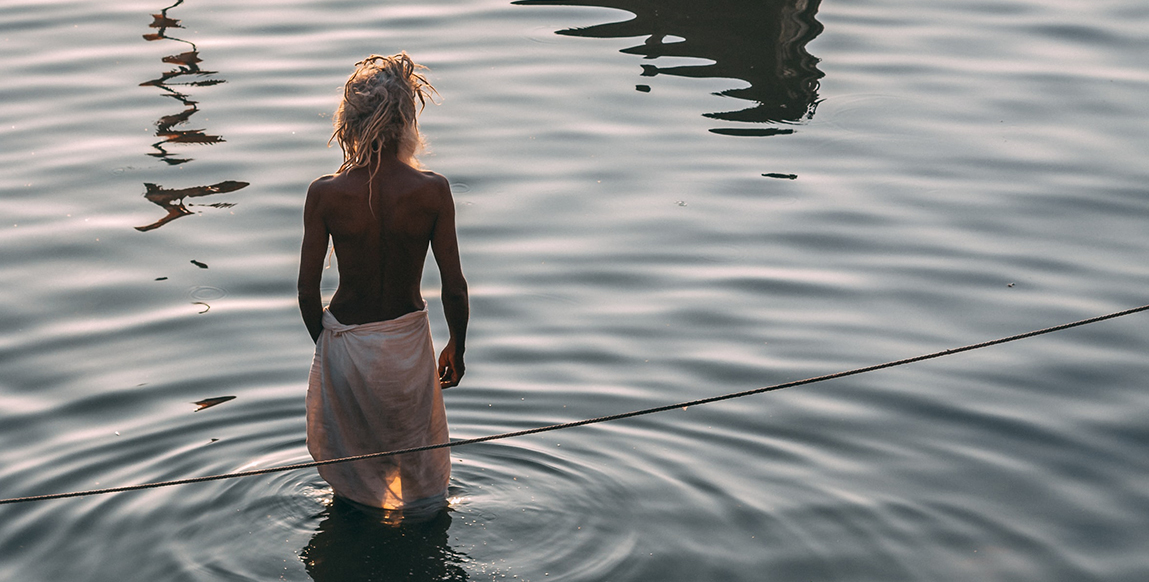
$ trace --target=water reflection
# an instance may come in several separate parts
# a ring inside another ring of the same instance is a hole
[[[184,199],[204,196],[235,191],[246,187],[249,183],[234,181],[224,181],[216,184],[178,189],[168,189],[154,183],[145,183],[145,198],[167,210],[167,215],[152,223],[147,225],[136,227],[138,231],[145,232],[157,228],[175,219],[192,213],[184,204]],[[233,207],[234,203],[216,203],[203,206],[222,208]]]
[[[309,575],[315,582],[347,582],[359,580],[384,581],[392,580],[415,581],[427,580],[464,581],[469,578],[461,565],[469,558],[449,546],[448,530],[452,520],[448,509],[443,508],[418,520],[404,519],[397,523],[385,512],[361,508],[336,497],[323,513],[317,532],[300,554]]]
[[[824,27],[814,18],[821,0],[712,0],[705,2],[690,0],[516,0],[515,5],[541,5],[596,6],[625,10],[636,15],[630,20],[556,31],[563,35],[598,38],[647,37],[644,44],[621,50],[625,53],[643,55],[647,60],[662,57],[684,57],[708,60],[713,63],[670,66],[642,65],[642,77],[653,77],[661,74],[700,78],[732,78],[746,81],[749,86],[721,91],[721,95],[754,102],[755,106],[735,111],[707,113],[706,117],[735,122],[770,123],[800,123],[813,116],[818,100],[819,79],[824,75],[816,66],[819,60],[807,52],[806,45],[820,34]],[[774,128],[723,127],[710,130],[719,134],[765,136],[793,132]],[[639,91],[651,92],[648,83],[636,86]]]
[[[158,14],[153,14],[153,21],[148,27],[158,31],[142,35],[146,41],[167,40],[186,44],[191,50],[164,57],[161,62],[176,65],[176,68],[163,72],[160,77],[140,83],[140,86],[152,86],[161,89],[164,95],[176,99],[185,108],[180,112],[162,117],[156,121],[157,130],[155,135],[162,139],[152,144],[153,151],[148,154],[172,166],[190,162],[192,158],[178,156],[168,149],[172,144],[213,144],[223,142],[223,137],[208,134],[205,129],[181,129],[177,127],[188,123],[191,117],[199,111],[198,102],[182,91],[187,87],[204,87],[226,82],[221,79],[204,78],[217,72],[204,70],[199,66],[202,61],[194,43],[167,34],[169,29],[183,28],[178,20],[168,16],[168,11],[182,4],[185,0],[177,0],[174,4],[165,8]],[[145,183],[145,198],[163,208],[168,213],[153,223],[135,228],[141,231],[153,230],[177,218],[191,214],[183,202],[185,197],[195,197],[234,191],[246,187],[249,183],[229,180],[212,185],[177,189],[166,189],[155,184]],[[234,204],[208,205],[228,207]]]

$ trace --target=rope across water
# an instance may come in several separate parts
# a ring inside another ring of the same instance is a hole
[[[1117,318],[1149,310],[1149,304],[1139,307],[989,341],[835,373],[738,392],[600,417],[431,445],[320,461],[316,461],[245,471],[150,483],[89,490],[0,499],[0,505],[105,494],[253,476],[315,467],[319,466],[442,448],[454,447],[565,429],[641,416],[681,408],[706,404],[846,377],[979,349]]]

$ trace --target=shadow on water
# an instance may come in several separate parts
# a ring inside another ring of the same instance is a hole
[[[315,535],[299,555],[314,582],[391,581],[466,581],[469,577],[461,565],[468,559],[466,555],[449,547],[448,531],[452,520],[448,509],[444,508],[418,519],[404,519],[396,523],[384,512],[361,508],[336,497],[320,516],[322,520]]]
[[[191,50],[164,57],[161,62],[176,65],[175,69],[166,71],[158,78],[143,82],[139,86],[153,86],[162,90],[166,96],[176,99],[185,108],[178,113],[161,117],[156,123],[157,128],[156,135],[160,140],[151,145],[155,151],[147,154],[173,166],[183,164],[193,159],[185,157],[180,157],[168,150],[172,145],[187,144],[213,144],[225,141],[220,136],[207,134],[205,129],[181,129],[177,127],[188,123],[191,117],[199,111],[198,102],[182,91],[187,87],[204,87],[225,83],[222,79],[205,78],[217,72],[204,70],[199,66],[202,61],[194,43],[167,34],[168,30],[182,28],[179,20],[168,17],[168,11],[182,4],[185,0],[177,0],[174,4],[165,8],[158,14],[153,14],[153,21],[148,27],[158,31],[142,35],[146,41],[168,40],[186,44]],[[183,202],[185,198],[202,196],[235,191],[248,186],[247,182],[229,180],[210,185],[176,189],[168,189],[153,183],[145,183],[145,198],[163,208],[168,214],[153,223],[135,228],[141,231],[153,230],[177,218],[191,214]],[[208,206],[221,207],[235,206],[230,203],[219,203]]]
[[[744,80],[749,86],[721,91],[719,95],[755,102],[754,106],[736,111],[707,113],[705,117],[734,122],[769,123],[801,123],[813,116],[818,100],[819,79],[824,75],[816,66],[819,60],[807,52],[806,45],[822,32],[823,27],[815,18],[820,0],[609,0],[516,0],[513,4],[532,5],[595,6],[625,10],[636,15],[630,20],[556,31],[560,35],[599,38],[647,37],[643,44],[621,50],[653,60],[662,57],[683,57],[705,59],[713,63],[661,67],[654,64],[642,64],[642,77],[665,75],[699,78],[730,78]],[[733,127],[712,128],[713,133],[741,136],[766,136],[793,133],[793,129]],[[651,92],[649,84],[641,84],[636,87],[640,92]]]

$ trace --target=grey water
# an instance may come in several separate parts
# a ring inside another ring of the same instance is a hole
[[[304,461],[303,396],[312,347],[293,303],[303,195],[310,180],[339,167],[339,151],[325,146],[342,82],[360,57],[406,51],[424,65],[442,97],[421,116],[431,148],[421,161],[451,179],[473,306],[466,378],[445,394],[453,438],[467,438],[744,390],[968,344],[1149,303],[1149,6],[1138,0],[863,1],[853,0],[477,0],[379,1],[139,0],[104,2],[9,0],[0,11],[0,498],[190,477]],[[1129,581],[1149,579],[1149,316],[1136,316],[901,368],[658,415],[452,449],[451,508],[429,519],[398,522],[337,503],[313,470],[96,497],[0,506],[0,580],[412,580]],[[437,342],[445,338],[433,267],[424,281]]]

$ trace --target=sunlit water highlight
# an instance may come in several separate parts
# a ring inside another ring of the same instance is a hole
[[[293,305],[302,195],[309,180],[338,167],[338,150],[324,148],[340,86],[356,59],[405,49],[426,66],[443,99],[422,117],[433,150],[423,161],[452,180],[474,310],[466,379],[445,395],[453,437],[466,438],[742,390],[998,337],[1148,303],[1149,9],[1134,0],[965,2],[587,1],[276,2],[174,1],[101,3],[15,1],[0,8],[0,409],[0,496],[20,496],[304,462],[303,391],[312,348]],[[821,580],[1142,580],[1149,577],[1149,359],[1144,315],[1066,333],[826,384],[610,424],[455,449],[450,511],[402,524],[337,503],[313,471],[0,509],[0,579],[11,580]],[[431,268],[425,284],[437,340],[445,336]],[[236,396],[197,412],[197,401]]]

